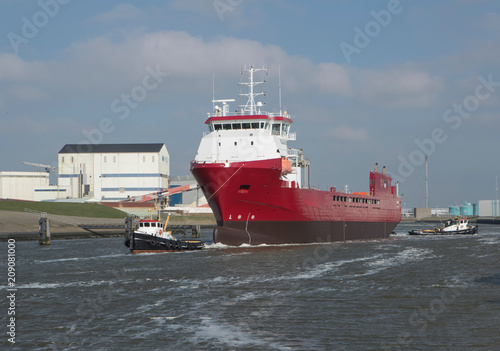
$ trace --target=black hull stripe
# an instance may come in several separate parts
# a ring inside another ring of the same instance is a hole
[[[228,245],[235,245],[248,244],[252,245],[269,244],[304,243],[345,241],[356,240],[382,239],[387,238],[392,232],[399,222],[335,222],[313,221],[279,221],[249,222],[247,228],[247,223],[243,221],[226,222],[214,229],[214,242],[219,242]]]

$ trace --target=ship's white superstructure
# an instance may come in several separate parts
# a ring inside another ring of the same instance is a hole
[[[254,82],[254,72],[264,69],[256,69],[252,67],[245,70],[250,76],[249,83],[241,83],[249,86],[250,92],[239,96],[249,96],[246,105],[240,105],[237,111],[230,113],[230,102],[234,102],[234,99],[213,100],[213,104],[222,104],[222,106],[214,105],[214,112],[208,114],[207,122],[210,131],[203,135],[195,160],[197,162],[223,163],[266,160],[270,159],[283,158],[285,162],[290,162],[291,171],[283,174],[283,180],[292,181],[301,186],[301,176],[300,151],[288,147],[287,142],[291,140],[296,140],[296,134],[289,131],[293,121],[286,111],[282,113],[271,113],[262,110],[263,104],[255,101],[255,96],[266,95],[262,93],[254,93],[254,86],[264,82]]]

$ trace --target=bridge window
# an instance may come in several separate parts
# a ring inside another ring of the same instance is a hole
[[[222,129],[222,125],[220,124],[215,124],[214,127],[215,130],[217,131]]]
[[[232,125],[232,129],[237,130],[241,129],[241,124],[239,123],[233,123]]]
[[[231,129],[231,124],[227,123],[228,124],[223,124],[223,130],[231,130],[232,128]]]
[[[259,129],[259,123],[257,122],[252,122],[251,125],[252,128],[255,129]]]
[[[242,129],[250,129],[251,127],[250,123],[242,123]]]

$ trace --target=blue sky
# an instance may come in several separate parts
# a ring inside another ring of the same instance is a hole
[[[171,175],[187,175],[205,127],[204,121],[212,106],[212,74],[215,78],[215,98],[237,98],[241,66],[245,65],[268,66],[265,103],[269,112],[278,110],[278,65],[281,69],[284,108],[293,116],[297,140],[289,146],[303,149],[312,162],[312,184],[324,189],[348,185],[353,191],[367,191],[369,173],[376,161],[398,180],[406,207],[425,206],[425,170],[422,155],[429,154],[430,206],[437,207],[495,198],[495,176],[500,174],[500,9],[497,2],[484,0],[426,1],[268,0],[186,0],[156,1],[0,0],[0,119],[1,170],[34,170],[21,162],[28,161],[56,165],[58,152],[64,144],[86,141],[107,143],[164,142],[172,157]]]

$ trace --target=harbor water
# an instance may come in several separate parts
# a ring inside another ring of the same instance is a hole
[[[0,242],[0,258],[3,280],[0,284],[3,294],[0,307],[2,349],[31,350],[356,350],[500,350],[500,225],[479,225],[479,235],[421,237],[407,235],[408,230],[423,227],[415,224],[400,224],[389,240],[298,245],[275,245],[252,247],[230,247],[211,243],[211,230],[203,231],[202,238],[208,247],[200,251],[154,254],[131,254],[123,243],[123,238],[109,238],[74,240],[53,240],[51,246],[42,247],[35,241]],[[9,333],[11,299],[7,296],[15,296],[14,340]],[[15,284],[8,284],[9,257],[15,257]]]

